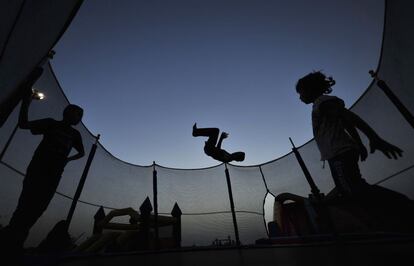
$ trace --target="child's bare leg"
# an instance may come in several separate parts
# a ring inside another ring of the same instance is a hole
[[[214,145],[216,144],[219,137],[219,132],[220,132],[218,128],[197,128],[196,124],[194,124],[192,134],[195,137],[202,136],[210,138],[206,141],[213,144]]]

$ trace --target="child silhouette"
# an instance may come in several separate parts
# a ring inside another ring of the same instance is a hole
[[[43,135],[43,139],[37,148],[27,169],[18,203],[18,204],[8,225],[1,234],[8,239],[9,247],[15,251],[20,252],[31,228],[46,209],[53,197],[60,180],[64,168],[69,161],[75,160],[84,156],[84,149],[80,133],[73,126],[80,122],[83,115],[83,110],[79,106],[73,105],[68,105],[63,112],[63,119],[59,121],[49,118],[31,121],[28,120],[28,108],[33,98],[36,98],[32,91],[32,86],[40,76],[42,72],[42,68],[38,67],[33,71],[32,79],[28,80],[25,86],[26,93],[22,101],[19,117],[19,127],[22,129],[29,129],[33,135]],[[74,155],[69,157],[72,147],[78,152]]]
[[[221,146],[223,140],[228,137],[228,133],[224,132],[220,135],[220,140],[219,135],[220,130],[217,128],[197,128],[196,122],[193,126],[192,135],[195,137],[201,136],[208,137],[208,139],[205,143],[204,150],[205,153],[212,158],[221,162],[228,163],[232,161],[243,161],[245,158],[245,152],[240,152],[230,153],[222,149]],[[217,142],[218,139],[218,143]]]
[[[386,157],[396,159],[402,156],[402,150],[380,138],[378,134],[363,120],[357,115],[351,111],[345,108],[344,101],[337,97],[325,95],[330,93],[335,82],[331,77],[327,78],[324,74],[318,71],[309,74],[299,79],[296,86],[296,90],[299,95],[301,100],[306,104],[313,104],[312,116],[313,134],[321,154],[321,160],[326,160],[328,161],[335,184],[342,196],[349,197],[360,195],[365,188],[367,184],[361,176],[358,164],[360,158],[362,162],[367,158],[368,154],[367,150],[363,144],[356,129],[360,130],[368,137],[370,144],[370,152],[372,153],[379,149]]]

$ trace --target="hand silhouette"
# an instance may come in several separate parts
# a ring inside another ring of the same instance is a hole
[[[402,156],[403,151],[399,148],[398,147],[391,144],[380,138],[376,138],[378,139],[372,140],[370,142],[370,152],[374,154],[375,150],[380,150],[387,158],[392,159],[392,158],[397,159]]]
[[[360,160],[363,161],[365,161],[368,155],[368,152],[366,148],[362,143],[361,145],[359,145]]]

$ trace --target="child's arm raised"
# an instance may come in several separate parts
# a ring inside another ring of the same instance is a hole
[[[36,67],[29,75],[22,85],[23,86],[25,87],[25,94],[23,98],[21,107],[19,115],[19,119],[18,124],[20,128],[25,129],[31,129],[32,125],[28,120],[28,109],[31,102],[34,96],[33,94],[32,87],[35,82],[36,82],[43,72],[43,69],[39,67]]]
[[[28,120],[28,112],[29,106],[32,100],[32,96],[31,87],[30,90],[28,88],[26,94],[23,99],[22,102],[19,114],[19,118],[18,123],[19,127],[23,129],[30,129],[30,124]]]
[[[221,145],[223,140],[228,137],[228,133],[224,132],[223,131],[218,142],[217,147],[219,149],[221,149]]]

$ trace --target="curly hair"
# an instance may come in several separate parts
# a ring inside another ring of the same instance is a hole
[[[313,93],[318,94],[328,94],[332,92],[332,86],[336,84],[335,79],[334,81],[332,77],[326,77],[326,75],[319,71],[315,71],[307,75],[298,80],[297,84],[296,85],[296,91],[299,92],[299,90],[312,90]]]

